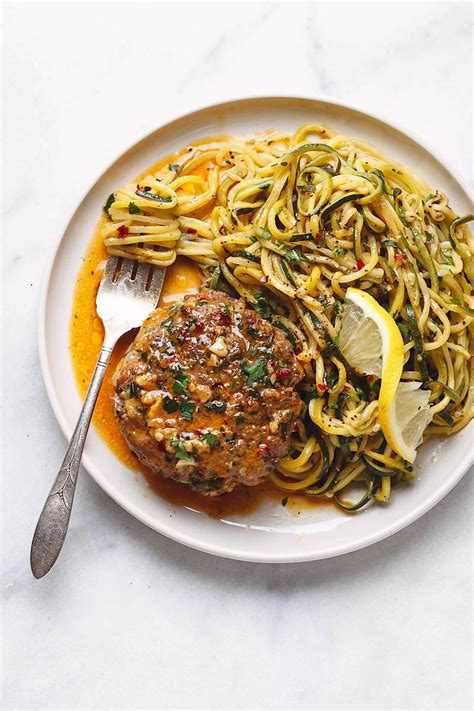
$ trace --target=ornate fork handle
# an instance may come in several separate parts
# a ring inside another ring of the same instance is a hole
[[[68,528],[83,449],[95,405],[110,357],[114,343],[106,338],[99,355],[80,415],[64,459],[41,513],[34,534],[31,548],[30,561],[33,574],[37,579],[43,577],[51,568],[55,562],[62,548]]]

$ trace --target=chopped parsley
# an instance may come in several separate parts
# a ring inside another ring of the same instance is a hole
[[[177,401],[167,396],[163,399],[163,407],[166,412],[170,414],[177,411],[179,409],[179,405]]]
[[[360,387],[356,386],[355,389],[358,396],[362,401],[366,401],[366,396],[364,391]]]
[[[170,439],[170,445],[177,448],[175,455],[176,459],[187,461],[192,461],[192,458],[185,448],[183,443],[176,439]]]
[[[246,360],[242,361],[241,366],[242,370],[247,376],[247,385],[252,386],[256,382],[260,380],[266,373],[266,367],[264,359],[258,359],[252,365]]]
[[[292,248],[294,249],[289,249],[285,252],[284,257],[285,260],[290,263],[298,262],[301,260],[302,256],[301,251],[296,248]]]
[[[281,505],[285,508],[288,502],[288,496],[284,496],[281,501]]]
[[[173,320],[171,316],[161,322],[160,326],[163,327],[167,328],[172,324]]]
[[[106,202],[103,207],[104,212],[110,217],[109,209],[115,201],[115,194],[113,193],[111,194],[110,194],[106,201]]]
[[[284,332],[287,338],[294,347],[298,344],[295,337],[293,333],[283,324],[279,322],[274,324],[280,331]]]
[[[219,400],[213,400],[205,404],[205,409],[210,412],[214,412],[223,413],[226,411],[227,407],[227,403],[224,402]]]
[[[261,291],[257,296],[257,301],[254,307],[255,311],[261,316],[266,319],[270,318],[272,312],[269,304],[264,295]]]
[[[136,397],[138,396],[138,391],[139,389],[137,385],[133,380],[129,385],[128,388],[129,386],[130,395],[135,398]]]
[[[265,290],[261,290],[256,293],[256,297],[257,301],[254,305],[254,310],[263,318],[268,319],[277,308],[278,306],[278,302],[276,298],[269,292],[263,291]],[[252,335],[250,332],[250,326],[247,331]]]
[[[272,235],[270,231],[266,228],[262,230],[262,236],[267,239],[271,239]]]
[[[172,171],[178,171],[180,168],[181,167],[180,164],[174,163],[170,163],[168,166],[169,170]]]
[[[334,249],[334,254],[339,256],[340,255],[345,255],[347,252],[347,250],[343,248],[338,247]]]
[[[141,360],[146,361],[148,360],[148,353],[146,351],[142,351],[140,355]]]
[[[188,421],[192,421],[194,412],[196,408],[196,403],[190,400],[186,400],[179,404],[179,408],[181,412],[181,419]]]
[[[175,381],[173,385],[173,394],[185,394],[187,391],[190,378],[186,375],[181,373],[176,376]]]
[[[211,447],[215,447],[219,445],[219,438],[214,434],[210,432],[206,433],[204,433],[200,435],[201,440],[205,442]]]
[[[128,210],[129,214],[142,214],[142,212],[140,208],[133,202],[129,202]]]

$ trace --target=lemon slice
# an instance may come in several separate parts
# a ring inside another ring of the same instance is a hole
[[[416,448],[421,441],[424,430],[431,419],[431,413],[428,404],[430,393],[419,389],[421,384],[417,382],[400,383],[404,360],[404,348],[402,336],[393,318],[366,292],[350,287],[346,293],[346,302],[339,332],[339,347],[341,352],[351,366],[368,375],[372,374],[382,379],[379,397],[379,421],[386,440],[392,449],[409,462],[413,462],[416,456]]]
[[[416,456],[416,449],[422,440],[424,431],[432,419],[432,410],[429,404],[430,390],[420,390],[421,382],[400,382],[386,416],[381,413],[379,400],[379,419],[386,439],[389,445],[408,462],[413,463]]]

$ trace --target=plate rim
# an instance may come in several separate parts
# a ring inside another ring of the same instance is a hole
[[[165,117],[164,122],[150,128],[117,154],[92,180],[84,191],[79,191],[79,197],[52,246],[45,264],[42,280],[38,312],[38,348],[41,371],[48,399],[56,419],[67,440],[72,434],[72,428],[66,423],[52,381],[50,364],[48,360],[46,340],[47,298],[54,265],[65,235],[82,205],[95,186],[116,163],[138,145],[150,139],[152,135],[178,121],[207,110],[220,110],[231,104],[259,101],[301,101],[327,104],[340,110],[348,109],[400,133],[422,149],[450,174],[469,202],[471,198],[463,177],[448,161],[440,157],[436,150],[413,132],[372,112],[350,103],[322,95],[315,96],[283,94],[256,94],[229,98],[215,103],[192,105],[188,111]],[[464,453],[456,475],[434,491],[433,495],[388,526],[368,533],[354,543],[340,544],[334,548],[327,548],[321,553],[285,553],[271,552],[249,554],[244,550],[229,549],[218,541],[212,544],[194,540],[192,536],[177,532],[164,521],[157,521],[120,495],[94,471],[94,465],[87,454],[83,456],[82,465],[86,472],[105,492],[114,501],[136,519],[161,534],[188,547],[216,556],[241,561],[261,563],[289,563],[315,561],[345,555],[378,543],[412,524],[436,505],[459,483],[474,462],[474,454],[467,449]]]

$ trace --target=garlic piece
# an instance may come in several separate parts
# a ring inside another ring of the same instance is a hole
[[[226,343],[222,337],[218,337],[216,340],[209,348],[214,354],[222,358],[228,356],[228,349]]]

